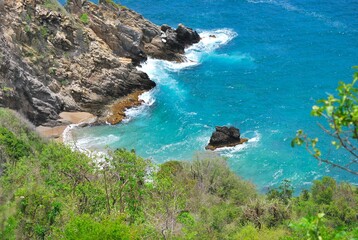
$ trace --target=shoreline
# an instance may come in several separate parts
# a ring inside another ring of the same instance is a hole
[[[88,112],[62,112],[59,114],[60,118],[58,121],[64,124],[52,127],[41,125],[36,127],[36,131],[40,134],[41,137],[59,142],[66,144],[68,141],[65,139],[72,138],[67,135],[72,135],[71,132],[75,127],[79,127],[88,125],[93,124],[105,124],[107,123],[113,125],[121,123],[127,118],[126,111],[129,109],[136,108],[146,103],[139,97],[143,94],[150,91],[138,90],[124,97],[119,99],[109,106],[107,116],[98,117]]]
[[[41,125],[37,127],[36,126],[36,130],[40,135],[42,137],[53,140],[59,142],[65,143],[64,141],[64,137],[63,135],[67,128],[68,128],[72,125],[77,124],[75,125],[82,124],[89,124],[94,122],[97,121],[98,117],[88,112],[62,112],[58,115],[62,118],[58,119],[65,124],[59,126],[51,127]]]
[[[130,109],[134,109],[147,103],[141,98],[142,95],[151,91],[157,87],[156,85],[154,88],[147,90],[136,90],[129,94],[118,99],[106,106],[107,110],[104,116],[98,116],[96,120],[89,124],[100,125],[106,124],[115,125],[124,122],[127,118],[126,111]],[[201,41],[185,49],[190,51],[184,52],[183,56],[187,57],[188,60],[180,63],[162,59],[152,59],[158,61],[162,61],[172,65],[179,64],[181,69],[189,68],[194,65],[200,64],[196,57],[191,56],[191,49],[202,49],[204,45],[209,48],[211,52],[221,45],[224,45],[237,35],[235,32],[231,32],[227,33],[228,29],[219,29],[217,30],[211,30],[200,33]],[[86,121],[79,122],[77,121],[65,126],[65,128],[61,128],[55,127],[50,130],[54,131],[58,130],[60,132],[61,136],[58,141],[72,145],[74,141],[71,133],[73,129],[87,123]],[[136,68],[149,75],[149,78],[157,84],[158,84],[147,71],[141,66]],[[213,41],[213,43],[208,43],[208,40]],[[172,71],[176,71],[170,68],[172,67],[168,67]],[[147,61],[143,63],[148,63],[148,59]]]

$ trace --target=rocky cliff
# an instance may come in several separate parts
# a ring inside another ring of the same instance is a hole
[[[194,31],[181,25],[175,30],[166,25],[158,26],[150,22],[137,13],[124,7],[114,3],[110,0],[100,0],[98,5],[82,0],[69,0],[65,7],[61,6],[56,0],[0,0],[0,107],[7,107],[17,110],[26,116],[36,125],[58,125],[59,113],[63,111],[86,111],[98,116],[104,116],[117,100],[123,98],[136,92],[149,90],[156,85],[146,74],[137,70],[136,66],[150,57],[174,61],[184,61],[184,48],[200,40],[199,35]]]

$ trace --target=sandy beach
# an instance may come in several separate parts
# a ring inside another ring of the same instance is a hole
[[[67,123],[66,124],[54,127],[40,126],[36,128],[36,129],[41,136],[49,139],[53,139],[62,143],[63,139],[62,135],[65,129],[71,124],[77,124],[82,123],[89,122],[97,118],[97,117],[90,113],[86,112],[63,112],[58,116],[60,116],[62,121]]]

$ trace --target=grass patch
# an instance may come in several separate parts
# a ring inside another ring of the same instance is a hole
[[[80,17],[81,22],[87,25],[87,23],[88,25],[90,20],[88,14],[87,13],[83,13]]]

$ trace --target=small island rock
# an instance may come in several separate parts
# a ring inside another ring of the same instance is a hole
[[[227,147],[231,147],[235,146],[239,144],[242,144],[248,141],[248,139],[240,137],[240,131],[238,128],[232,127],[233,126],[229,127],[224,126],[222,127],[218,126],[217,125],[215,133],[214,131],[211,137],[209,143],[205,148],[205,149],[210,150],[214,150],[218,148]]]

